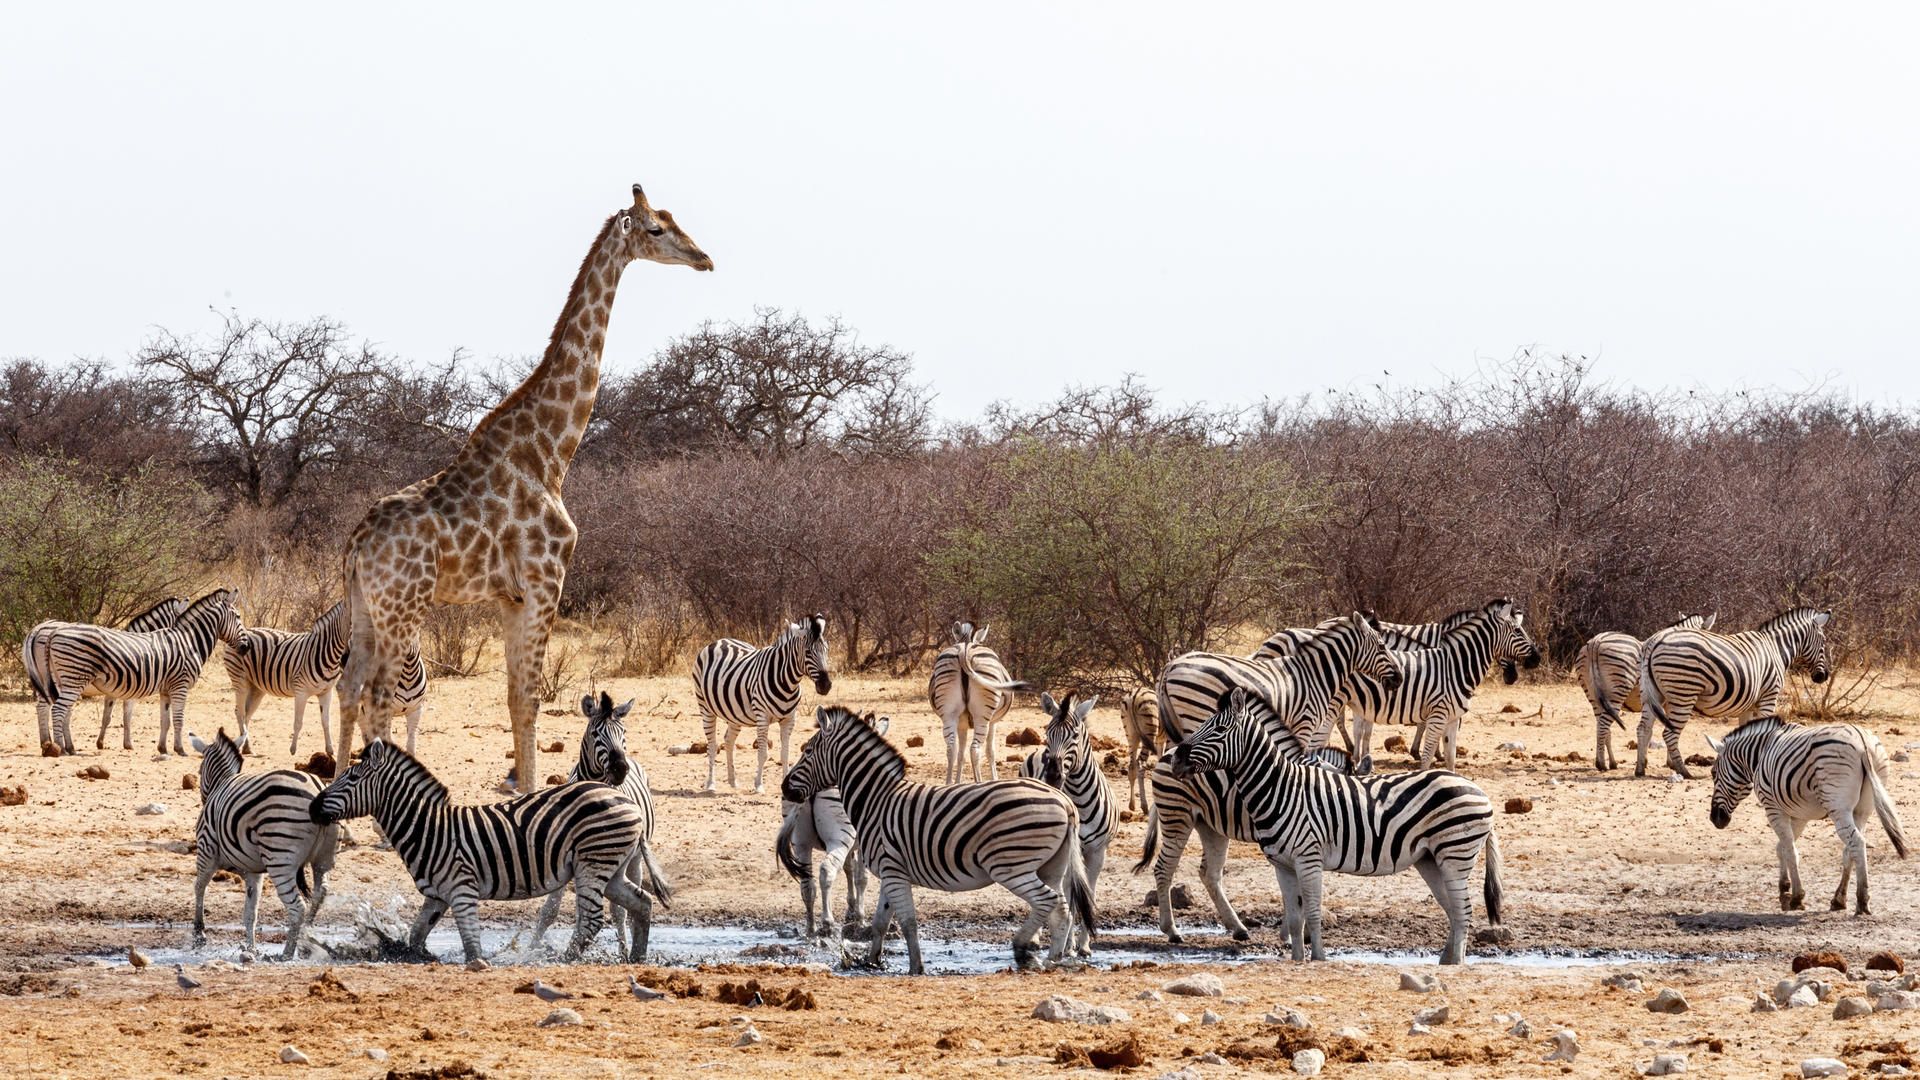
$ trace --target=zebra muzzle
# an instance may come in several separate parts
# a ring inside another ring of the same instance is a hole
[[[1719,807],[1712,807],[1710,811],[1710,820],[1716,829],[1725,829],[1730,823],[1730,813]]]

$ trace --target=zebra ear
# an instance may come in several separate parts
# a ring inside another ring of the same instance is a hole
[[[1513,613],[1513,622],[1516,627],[1523,626],[1525,617],[1524,612],[1517,611]]]
[[[1053,697],[1048,693],[1043,691],[1040,696],[1040,707],[1050,716],[1056,715],[1060,710],[1058,705]],[[1072,696],[1069,694],[1069,701]]]
[[[822,730],[826,729],[828,716],[825,706],[816,706],[816,728]]]
[[[580,706],[582,714],[590,719],[595,715],[594,700],[593,695],[589,694],[582,697]]]
[[[890,728],[891,721],[889,717],[880,717],[872,721],[872,728],[880,735],[885,736]]]
[[[210,747],[196,734],[189,732],[188,737],[189,744],[197,754],[205,755]]]
[[[1076,724],[1084,723],[1090,713],[1097,703],[1099,697],[1093,696],[1079,703],[1073,711],[1073,719]]]
[[[1825,626],[1831,618],[1832,613],[1830,608],[1819,612],[1815,615],[1813,621],[1816,626]]]
[[[629,699],[624,703],[611,709],[611,713],[614,719],[621,719],[627,716],[631,711],[635,704],[636,699]]]
[[[987,636],[990,626],[984,625],[975,630],[971,636],[971,644],[983,644]]]
[[[1236,686],[1230,691],[1229,700],[1229,706],[1237,713],[1243,712],[1249,707],[1251,699],[1246,687]]]
[[[823,614],[816,613],[809,618],[809,635],[811,639],[817,641],[823,639],[826,627],[826,621]]]
[[[1717,612],[1710,612],[1705,617],[1703,623],[1703,628],[1710,629],[1714,627],[1717,620]]]
[[[1705,740],[1710,749],[1717,755],[1721,753],[1723,744],[1718,742],[1710,735],[1704,735]]]

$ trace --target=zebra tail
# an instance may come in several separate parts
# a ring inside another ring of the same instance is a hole
[[[637,855],[645,872],[647,891],[651,893],[664,909],[671,910],[671,906],[673,891],[653,854],[650,843],[643,838]]]
[[[782,868],[794,879],[803,882],[811,880],[811,852],[799,852],[794,849],[793,836],[798,824],[800,814],[811,812],[811,801],[799,804],[792,813],[788,814],[776,837],[775,854]]]
[[[1490,925],[1499,925],[1502,917],[1501,905],[1503,896],[1501,878],[1501,856],[1496,834],[1489,830],[1485,843],[1485,876],[1483,893]]]
[[[1089,941],[1097,936],[1092,889],[1086,877],[1076,814],[1076,819],[1066,839],[1070,852],[1067,880],[1068,899],[1078,923],[1086,929]]]
[[[51,635],[44,633],[30,633],[22,646],[22,659],[31,685],[35,693],[50,703],[57,699],[57,686],[53,677],[50,661],[50,647],[47,640]]]
[[[1641,671],[1641,699],[1643,716],[1650,713],[1663,729],[1670,727],[1670,721],[1665,711],[1659,690],[1653,676],[1649,658],[1643,656]]]
[[[1874,803],[1876,814],[1900,858],[1905,859],[1910,851],[1896,807],[1881,781],[1870,757],[1862,766]]]
[[[1023,692],[1030,691],[1034,688],[1024,680],[1003,681],[985,676],[974,667],[972,650],[963,650],[962,655],[961,672],[963,677],[988,689],[1000,692]]]
[[[1587,663],[1587,681],[1592,698],[1604,716],[1615,726],[1625,732],[1626,726],[1619,712],[1614,706],[1600,684],[1601,673],[1599,669],[1598,651],[1590,643],[1582,649],[1582,657]]]
[[[1149,797],[1148,802],[1148,820],[1141,859],[1132,867],[1132,873],[1138,875],[1144,872],[1155,860],[1161,843],[1161,824],[1156,801]]]
[[[312,893],[309,878],[307,864],[302,863],[296,873],[296,888],[302,899],[311,900]]]

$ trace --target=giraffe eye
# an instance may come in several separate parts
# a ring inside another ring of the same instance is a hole
[[[652,236],[660,236],[664,234],[665,230],[663,227],[655,226],[647,229],[648,234]]]

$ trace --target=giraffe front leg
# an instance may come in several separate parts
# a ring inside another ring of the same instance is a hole
[[[513,732],[515,764],[508,781],[514,791],[533,791],[538,786],[536,724],[545,657],[557,603],[559,581],[529,586],[522,602],[502,601],[502,611],[506,632],[506,656],[508,672],[508,705]]]

